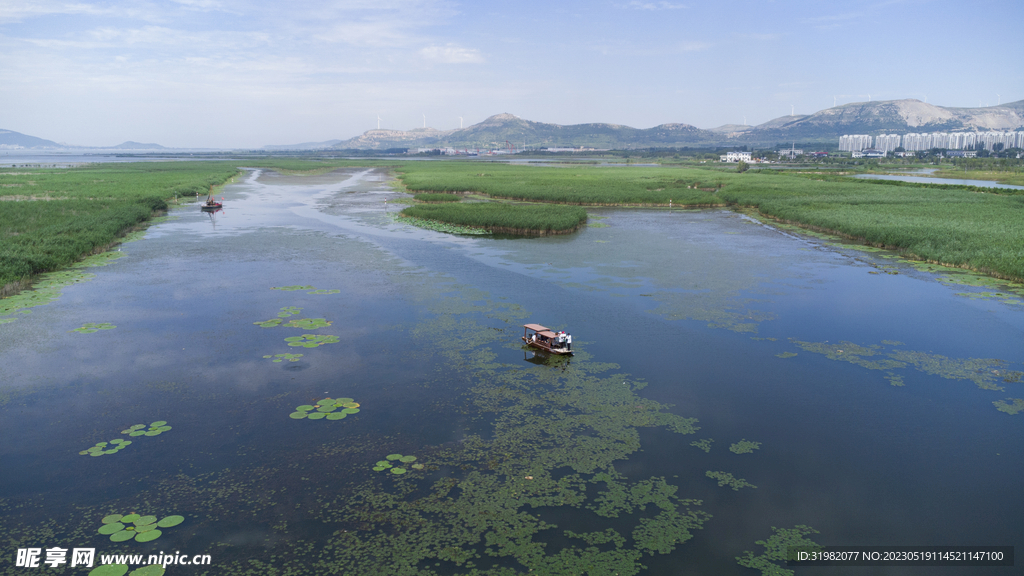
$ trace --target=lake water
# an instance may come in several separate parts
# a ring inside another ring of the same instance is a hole
[[[954,270],[917,267],[892,255],[773,227],[732,211],[593,210],[590,226],[573,235],[541,238],[454,237],[395,222],[395,194],[381,172],[354,170],[300,178],[256,170],[224,191],[226,209],[212,215],[186,205],[120,248],[121,256],[63,288],[60,298],[0,326],[0,533],[12,559],[17,548],[92,547],[100,554],[210,554],[211,567],[171,566],[167,574],[462,574],[473,568],[491,574],[758,574],[735,560],[778,528],[813,527],[812,541],[829,545],[1024,545],[1022,412],[1013,413],[1024,394],[1024,303],[1020,294]],[[98,532],[107,515],[133,513],[186,518],[150,542],[114,542]],[[520,345],[525,322],[573,333],[573,359],[542,358]],[[796,568],[797,574],[974,574],[966,568]],[[298,406],[318,406],[323,398],[352,399],[359,411],[338,419],[292,418]],[[79,453],[114,438],[133,441],[119,452],[94,456]],[[128,436],[121,431],[160,420],[172,428],[157,435]],[[288,346],[302,335],[337,337],[317,347]],[[288,327],[289,320],[323,318],[332,325]],[[113,329],[74,332],[88,323],[112,323]],[[39,572],[85,574],[87,569],[66,567]],[[1014,567],[986,568],[985,574],[1015,574]],[[33,573],[6,562],[3,574]]]
[[[996,188],[1024,189],[1024,186],[1012,185],[985,180],[941,178],[920,176],[892,175],[874,174],[857,174],[852,178],[870,179],[893,180],[929,184],[944,184],[974,186]]]

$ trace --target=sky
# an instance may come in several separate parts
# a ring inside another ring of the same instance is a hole
[[[128,140],[172,147],[246,148],[350,138],[377,127],[395,129],[467,127],[504,111],[529,120],[565,124],[604,122],[646,128],[665,123],[686,123],[705,129],[726,124],[757,124],[792,113],[809,114],[839,103],[914,98],[942,106],[975,107],[1024,99],[1024,61],[1020,57],[1024,2],[1012,0],[747,1],[645,0],[517,1],[375,0],[281,2],[229,0],[0,0],[0,128],[73,145],[112,146]]]

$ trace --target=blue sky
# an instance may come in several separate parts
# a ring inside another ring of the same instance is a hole
[[[848,102],[916,98],[940,105],[970,107],[1024,99],[1024,67],[1020,55],[1024,3],[1017,1],[882,0],[871,2],[746,1],[718,2],[631,0],[465,2],[380,0],[279,2],[229,0],[121,1],[0,0],[0,127],[53,140],[87,146],[113,145],[130,140],[180,147],[248,147],[350,138],[377,126],[407,130],[424,125],[446,130],[476,123],[495,113],[510,112],[526,119],[563,124],[606,122],[644,128],[674,121],[707,128],[729,123],[758,124],[791,112],[808,113]]]

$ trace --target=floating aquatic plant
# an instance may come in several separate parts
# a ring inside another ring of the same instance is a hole
[[[283,327],[300,328],[309,330],[313,330],[329,326],[333,323],[322,318],[315,318],[311,319],[301,319],[291,320],[285,323]]]
[[[171,515],[158,520],[157,516],[133,513],[126,515],[114,514],[104,517],[101,521],[101,526],[98,530],[99,534],[109,536],[112,541],[119,542],[133,539],[139,542],[147,542],[159,538],[162,534],[161,528],[169,528],[179,525],[184,521],[184,517],[179,515]]]
[[[340,293],[340,289],[318,289],[306,293],[311,294],[326,295]]]
[[[994,401],[993,403],[999,411],[1012,415],[1019,413],[1024,411],[1024,399],[1016,398],[1006,398],[1010,401],[1009,403],[1003,400]]]
[[[105,266],[126,255],[126,253],[119,251],[109,251],[89,256],[71,266],[73,268],[81,268]]]
[[[280,318],[274,318],[276,319],[265,320],[267,321],[254,322],[254,324],[259,326],[262,328],[271,328],[276,327],[282,324],[283,320]]]
[[[799,551],[813,552],[821,551],[822,547],[805,536],[812,534],[818,534],[817,530],[805,525],[798,525],[791,529],[783,529],[772,527],[774,534],[765,541],[759,540],[754,543],[765,548],[764,552],[756,557],[751,551],[744,551],[742,555],[735,558],[740,566],[761,571],[762,576],[792,576],[794,571],[782,567],[782,563],[792,558],[787,555]]]
[[[779,354],[776,354],[777,357],[782,358],[790,358],[794,357],[798,355],[797,353],[789,352],[783,352]]]
[[[755,450],[760,448],[761,442],[753,442],[742,439],[740,442],[732,444],[729,449],[732,453],[738,454],[751,453]]]
[[[73,332],[84,333],[92,333],[96,332],[100,330],[108,330],[116,328],[116,326],[112,324],[108,323],[85,323],[82,327],[72,330]]]
[[[115,438],[109,442],[99,442],[94,446],[79,452],[80,455],[99,456],[107,454],[113,454],[125,448],[132,443],[132,441]]]
[[[722,471],[706,471],[706,476],[718,481],[718,486],[730,486],[734,491],[738,491],[742,487],[758,488],[744,480],[746,479],[735,478],[732,474]]]
[[[315,405],[304,404],[296,407],[294,412],[288,416],[293,419],[305,419],[316,420],[320,419],[337,420],[343,419],[352,414],[358,413],[360,404],[356,402],[351,398],[340,398],[336,399],[328,398],[320,399]]]
[[[123,434],[127,434],[133,437],[144,436],[156,436],[172,429],[172,427],[168,425],[166,421],[155,421],[149,425],[148,431],[145,424],[136,424],[121,432]]]
[[[273,290],[290,291],[307,290],[311,290],[315,288],[313,286],[305,285],[296,285],[292,286],[276,287],[270,288]]]
[[[409,464],[416,461],[417,457],[412,455],[390,454],[383,460],[376,462],[373,468],[374,471],[382,471],[390,469],[392,474],[401,475],[407,473],[408,470],[396,464]],[[421,464],[411,464],[412,468],[419,470],[425,467]]]
[[[282,362],[286,360],[290,362],[297,362],[304,354],[298,354],[282,353],[284,354],[268,355],[264,355],[263,358],[267,359],[274,358],[271,362],[278,363]]]
[[[305,335],[286,338],[285,339],[289,346],[298,347],[315,348],[325,344],[336,343],[340,342],[340,338],[336,336],[325,335],[303,334]]]
[[[703,439],[691,442],[690,445],[699,448],[709,454],[711,447],[711,443],[715,441],[711,438]]]
[[[277,313],[279,318],[286,318],[300,313],[302,309],[301,307],[287,306],[289,307],[282,307],[281,312]]]

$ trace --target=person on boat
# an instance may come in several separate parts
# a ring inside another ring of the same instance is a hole
[[[567,333],[565,336],[565,340],[566,346],[569,351],[571,351],[571,347],[572,343],[571,333]]]

